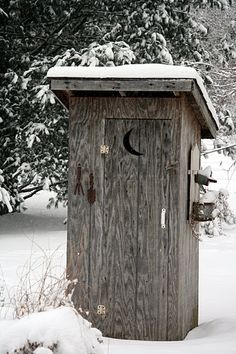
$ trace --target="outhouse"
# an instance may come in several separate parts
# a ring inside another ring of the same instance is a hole
[[[49,70],[50,88],[69,111],[69,184],[67,273],[71,280],[77,279],[73,297],[76,308],[106,336],[127,339],[154,340],[182,340],[198,323],[198,269],[199,247],[191,219],[192,203],[198,201],[198,185],[193,177],[199,168],[201,138],[214,138],[217,130],[216,114],[200,77],[194,69],[180,66],[171,66],[156,64],[141,64],[116,67],[55,67]]]

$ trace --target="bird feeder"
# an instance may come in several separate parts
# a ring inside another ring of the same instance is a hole
[[[156,64],[115,67],[56,67],[49,70],[48,75],[51,89],[60,101],[69,111],[69,145],[70,149],[68,183],[68,234],[67,273],[70,280],[77,279],[73,300],[76,308],[106,336],[127,339],[154,340],[179,340],[184,338],[188,331],[198,325],[198,241],[192,235],[191,218],[193,202],[199,202],[199,185],[195,181],[195,175],[199,168],[201,138],[214,138],[217,130],[216,114],[201,79],[194,69]]]
[[[193,202],[192,213],[192,221],[197,222],[213,221],[213,212],[215,208],[215,202],[209,202],[203,201],[205,202],[199,201],[201,202]],[[203,170],[197,171],[196,175],[195,176],[195,182],[199,184],[201,186],[208,186],[210,182],[211,183],[217,183],[217,179],[216,181],[212,176],[212,170],[210,166],[208,166]]]

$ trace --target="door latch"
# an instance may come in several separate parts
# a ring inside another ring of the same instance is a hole
[[[166,216],[166,209],[164,208],[162,208],[161,215],[161,228],[164,229],[166,228],[165,218]]]

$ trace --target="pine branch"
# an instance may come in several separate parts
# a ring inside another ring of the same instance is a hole
[[[42,190],[43,190],[43,186],[43,185],[36,188],[35,189],[34,191],[26,196],[24,196],[24,200],[29,199],[30,198],[38,192]]]
[[[81,23],[85,21],[89,14],[92,14],[88,11],[89,12],[85,12],[83,7],[81,6],[76,8],[75,9],[73,13],[72,11],[68,17],[67,17],[62,21],[59,24],[48,36],[39,46],[29,53],[32,55],[36,55],[39,54],[42,50],[44,48],[50,44],[55,40],[54,35],[59,32],[66,26],[67,26],[72,19],[72,15],[76,12],[79,11],[83,14],[83,18],[81,15],[80,17],[80,21]]]
[[[227,149],[228,148],[230,148],[236,146],[236,143],[234,144],[223,147],[217,148],[203,152],[200,154],[203,155],[203,156],[211,153],[216,152]]]
[[[40,184],[40,185],[29,188],[23,189],[19,189],[20,193],[31,193],[23,198],[26,199],[27,199],[31,197],[38,192],[42,190],[43,190],[44,184]],[[63,180],[63,181],[52,183],[54,184],[50,184],[50,187],[52,187],[65,184],[67,181],[68,180]]]

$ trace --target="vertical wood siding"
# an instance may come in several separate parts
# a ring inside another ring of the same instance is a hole
[[[106,251],[104,255],[104,267],[102,274],[106,277],[107,283],[107,293],[103,300],[106,305],[108,311],[104,331],[117,338],[135,338],[135,315],[136,293],[136,265],[137,243],[137,221],[138,175],[138,168],[139,158],[136,156],[131,156],[125,149],[123,145],[123,136],[132,128],[134,128],[132,134],[133,146],[139,142],[139,136],[138,121],[128,120],[119,120],[107,119],[106,124],[105,142],[109,147],[109,153],[105,158],[104,209],[104,237],[106,240]]]
[[[180,158],[181,132],[182,127],[181,116],[181,102],[180,97],[176,101],[175,113],[172,121],[171,138],[170,161],[170,165],[168,170],[170,183],[169,184],[169,212],[168,225],[169,229],[168,248],[168,277],[167,318],[167,340],[174,340],[183,339],[178,336],[178,315],[179,317],[178,299],[180,295],[178,290],[179,272],[179,242],[180,224],[187,221],[183,219],[182,208],[179,202],[180,196],[182,192],[180,188],[180,179],[181,181],[180,166],[181,163]]]
[[[168,220],[169,206],[169,177],[166,168],[169,163],[169,159],[171,128],[171,121],[166,120],[160,121],[145,121],[140,121],[141,146],[139,150],[145,153],[140,159],[139,173],[138,214],[138,243],[137,266],[137,299],[136,318],[137,338],[141,338],[149,340],[165,340],[167,337],[167,307],[168,285],[168,236],[169,230],[167,224],[165,229],[161,229],[161,214],[162,208],[166,208],[166,220]]]
[[[84,316],[88,311],[88,319],[106,335],[121,338],[160,340],[181,340],[196,321],[196,312],[197,250],[198,245],[192,237],[190,228],[187,224],[187,205],[188,155],[192,144],[200,139],[200,129],[182,97],[174,98],[79,98],[74,97],[70,102],[70,153],[69,180],[68,241],[68,276],[72,279],[77,278],[78,282],[74,294],[75,307],[82,309]],[[123,136],[132,128],[130,143],[137,150],[144,154],[140,157],[132,155],[123,147]],[[74,195],[77,164],[81,165],[81,181],[85,194]],[[88,203],[89,176],[92,172],[94,179],[94,187],[96,191],[96,200],[94,204]],[[160,218],[162,208],[166,208],[166,229],[161,229]],[[106,143],[110,149],[109,155],[100,155],[100,145]],[[97,315],[97,305],[105,305],[106,315]]]
[[[198,325],[198,288],[199,252],[199,241],[193,236],[190,221],[180,224],[179,245],[179,253],[178,257],[179,261],[179,295],[180,293],[178,306],[179,310],[179,336],[184,337],[188,331]],[[182,207],[184,217],[187,218],[189,205],[188,204],[188,174],[187,172],[190,167],[190,160],[191,150],[196,143],[200,149],[201,138],[200,134],[201,130],[198,120],[196,118],[194,113],[185,96],[182,96],[182,116],[181,145],[180,158],[181,162],[180,169],[180,173],[182,177],[180,181],[180,190],[182,191],[179,202]],[[199,169],[200,167],[200,155],[199,157]],[[196,187],[198,190],[198,186],[196,183]]]

